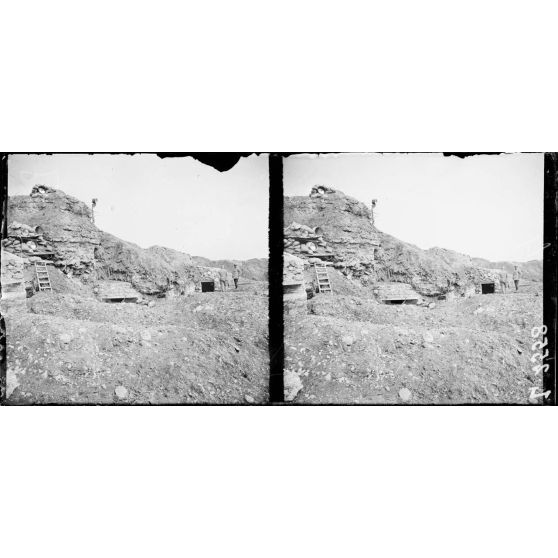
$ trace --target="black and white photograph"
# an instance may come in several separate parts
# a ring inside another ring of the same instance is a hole
[[[73,2],[3,2],[0,152],[0,424],[1,440],[0,553],[7,558],[314,558],[481,558],[553,556],[558,484],[551,478],[558,465],[556,367],[558,291],[558,112],[556,108],[556,2],[317,2]]]
[[[266,155],[243,157],[237,163],[216,169],[192,156],[162,157],[155,154],[43,154],[15,154],[8,157],[8,198],[1,258],[2,314],[5,318],[7,359],[5,405],[53,404],[152,405],[171,404],[261,404],[268,401],[269,371],[267,310],[268,293],[268,159]]]
[[[285,400],[297,404],[365,404],[388,405],[423,404],[542,404],[549,394],[543,391],[543,374],[549,367],[544,359],[546,327],[543,322],[543,227],[544,155],[540,153],[477,155],[469,157],[432,153],[290,155],[284,161],[284,255],[283,278],[285,328]]]

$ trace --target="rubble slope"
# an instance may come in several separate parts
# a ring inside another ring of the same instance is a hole
[[[528,404],[531,387],[542,391],[542,377],[532,371],[531,328],[542,324],[542,292],[537,289],[523,293],[481,295],[437,303],[433,308],[411,305],[394,306],[381,304],[372,299],[339,295],[318,295],[309,302],[309,314],[285,317],[286,373],[300,380],[302,387],[294,399],[294,403],[451,404]]]
[[[267,297],[265,292],[245,285],[241,290],[227,293],[199,293],[175,299],[161,299],[152,306],[132,304],[109,304],[75,294],[40,293],[27,300],[28,311],[7,315],[8,404],[59,404],[86,403],[101,404],[124,403],[128,404],[227,403],[265,402],[268,398],[268,374]]]

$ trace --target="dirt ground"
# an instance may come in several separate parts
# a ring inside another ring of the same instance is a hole
[[[261,403],[268,401],[268,369],[267,284],[262,282],[244,282],[237,291],[202,293],[167,299],[155,299],[152,307],[131,303],[104,303],[84,294],[38,293],[26,301],[27,312],[12,312],[6,317],[8,370],[8,404],[59,404],[88,403],[92,404]]]
[[[380,304],[375,299],[352,296],[320,294],[308,301],[308,314],[286,316],[285,322],[286,374],[298,376],[303,386],[294,399],[294,403],[315,404],[339,403],[398,404],[528,404],[531,386],[542,392],[542,377],[533,373],[531,328],[542,325],[542,283],[523,285],[519,293],[480,295],[448,301],[437,301],[432,309],[426,306]]]

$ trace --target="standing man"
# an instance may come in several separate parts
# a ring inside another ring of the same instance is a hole
[[[520,276],[521,276],[521,272],[517,265],[514,266],[513,279],[514,283],[516,292],[518,291]]]
[[[223,269],[219,269],[219,275],[221,291],[225,292],[227,289],[227,271]]]
[[[500,272],[499,277],[500,287],[503,294],[506,294],[509,279],[507,271],[506,271],[503,266]]]
[[[236,290],[238,287],[238,282],[240,275],[240,270],[238,264],[234,264],[233,277],[235,288]]]
[[[374,212],[376,207],[377,201],[377,199],[373,199],[371,203],[370,219],[373,226],[375,223]]]

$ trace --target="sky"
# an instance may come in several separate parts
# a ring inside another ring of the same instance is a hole
[[[300,195],[307,196],[314,185],[323,184],[339,190],[369,205],[374,197],[378,200],[375,212],[376,226],[382,231],[424,249],[440,247],[493,261],[527,261],[542,258],[543,231],[544,162],[542,154],[512,154],[470,157],[463,159],[435,154],[341,154],[324,156],[302,155],[290,156],[284,163],[284,194],[288,196]]]
[[[59,189],[89,205],[93,197],[98,199],[95,211],[95,222],[100,229],[145,248],[155,245],[163,246],[211,259],[235,259],[268,258],[268,207],[269,185],[267,155],[243,158],[230,170],[222,173],[189,157],[161,159],[155,155],[11,155],[8,161],[8,195],[29,195],[34,184],[42,184]]]

